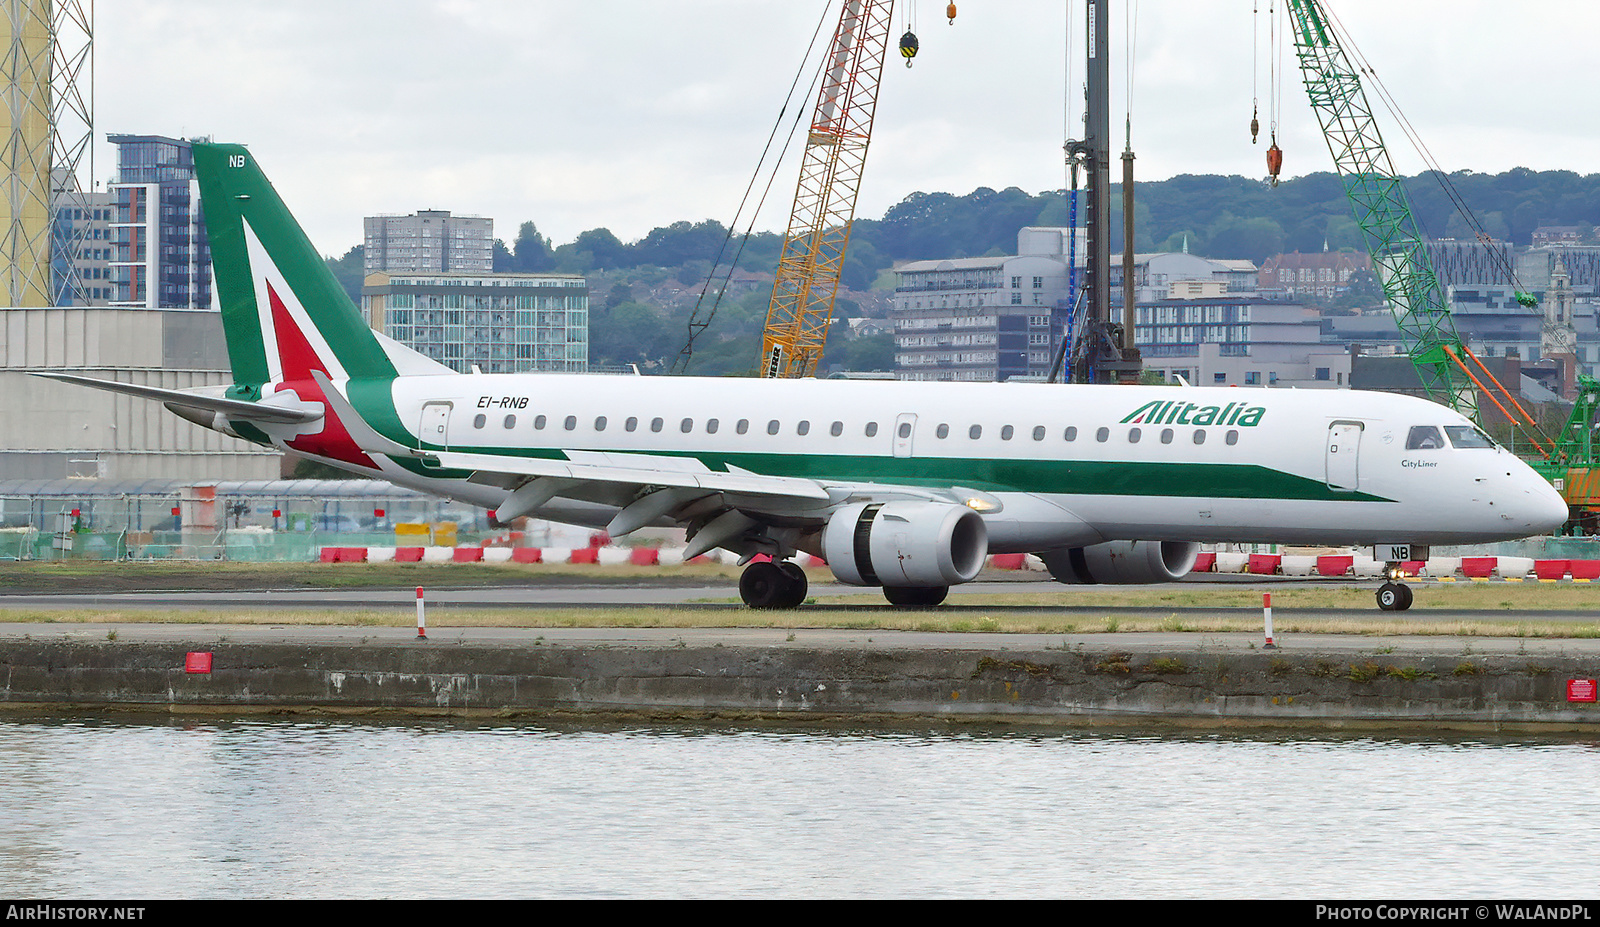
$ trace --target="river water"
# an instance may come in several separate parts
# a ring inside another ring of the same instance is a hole
[[[528,723],[15,719],[0,721],[0,897],[97,898],[965,897],[1278,898],[1591,897],[1600,881],[1600,750],[1595,742],[1566,739],[1451,738],[830,728],[564,727]]]

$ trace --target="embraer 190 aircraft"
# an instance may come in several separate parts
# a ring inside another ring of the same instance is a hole
[[[369,329],[243,145],[193,145],[234,382],[231,387],[175,391],[55,374],[44,375],[154,399],[202,426],[416,489],[484,506],[502,523],[529,515],[626,534],[646,526],[683,526],[690,556],[719,547],[753,559],[739,581],[742,599],[753,607],[794,608],[806,598],[806,575],[788,559],[801,550],[821,556],[841,582],[880,587],[894,605],[938,605],[952,585],[973,580],[989,553],[1037,552],[1060,583],[1146,583],[1178,580],[1192,568],[1202,541],[1371,545],[1392,572],[1378,593],[1379,607],[1404,610],[1412,601],[1395,568],[1399,561],[1427,556],[1420,545],[1489,542],[1551,532],[1564,522],[1568,509],[1549,483],[1458,414],[1424,399],[1364,391],[644,377],[570,374],[460,374]]]

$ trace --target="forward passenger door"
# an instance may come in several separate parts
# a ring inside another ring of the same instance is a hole
[[[1341,491],[1356,491],[1359,483],[1359,449],[1364,426],[1359,422],[1342,421],[1330,424],[1327,440],[1326,465],[1326,481],[1329,488]]]

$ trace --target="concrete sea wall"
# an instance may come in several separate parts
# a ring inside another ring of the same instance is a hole
[[[228,643],[209,645],[210,673],[187,672],[185,644],[66,640],[12,640],[0,648],[0,709],[112,708],[188,712],[328,712],[473,715],[705,718],[968,720],[1079,724],[1293,725],[1297,726],[1600,730],[1596,704],[1568,702],[1568,680],[1600,676],[1600,655],[1358,655],[1311,652],[1075,649],[1015,650],[689,646],[658,647],[445,644],[428,642],[339,644]]]

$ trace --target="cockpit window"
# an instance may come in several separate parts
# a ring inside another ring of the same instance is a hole
[[[1409,433],[1406,446],[1406,450],[1417,450],[1438,449],[1446,446],[1442,435],[1436,426],[1413,426]]]
[[[1455,448],[1491,448],[1495,447],[1493,440],[1487,435],[1475,427],[1466,425],[1444,426],[1444,431]]]

